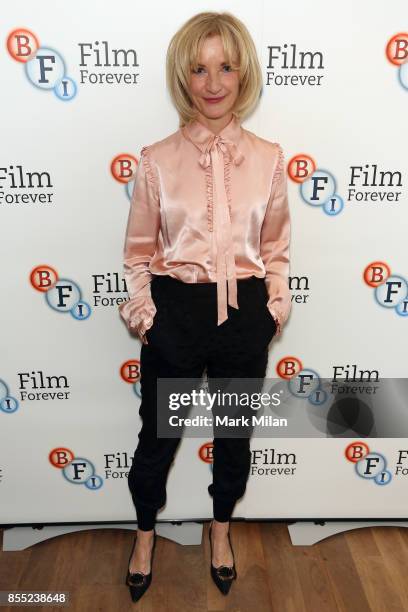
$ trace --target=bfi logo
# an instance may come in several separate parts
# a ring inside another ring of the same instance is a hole
[[[344,453],[347,460],[354,464],[356,473],[360,478],[370,480],[376,484],[381,486],[389,484],[392,479],[392,474],[387,468],[387,461],[384,455],[380,453],[371,451],[365,442],[357,441],[347,445]]]

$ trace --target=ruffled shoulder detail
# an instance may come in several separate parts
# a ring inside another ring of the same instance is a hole
[[[159,194],[158,193],[158,179],[157,175],[151,155],[151,145],[147,145],[142,147],[140,155],[140,161],[143,163],[145,172],[147,179],[154,189],[155,195]]]
[[[283,150],[280,144],[278,143],[273,143],[277,148],[278,159],[277,162],[273,178],[272,184],[274,184],[280,180],[283,172],[285,171],[285,158]]]

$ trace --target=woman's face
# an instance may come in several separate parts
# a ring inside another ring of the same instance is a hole
[[[225,59],[222,42],[219,35],[209,37],[203,42],[198,60],[198,70],[191,72],[190,83],[190,95],[194,105],[198,111],[208,119],[218,119],[230,114],[239,93],[239,71],[234,69]]]

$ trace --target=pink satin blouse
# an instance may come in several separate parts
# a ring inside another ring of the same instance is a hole
[[[218,326],[228,318],[227,304],[238,309],[236,280],[254,275],[264,279],[269,297],[267,306],[276,322],[278,336],[289,315],[291,303],[288,283],[289,267],[290,223],[284,155],[280,145],[266,140],[243,128],[234,114],[228,125],[217,136],[196,119],[165,138],[142,148],[134,183],[124,245],[124,272],[129,300],[119,305],[120,314],[130,328],[134,327],[141,338],[153,324],[156,308],[151,296],[150,285],[153,275],[169,275],[185,283],[217,282]]]

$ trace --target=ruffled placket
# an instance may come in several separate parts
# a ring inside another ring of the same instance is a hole
[[[218,325],[222,324],[228,317],[227,303],[238,310],[237,293],[237,283],[231,221],[229,205],[229,199],[225,183],[225,166],[231,161],[237,166],[243,161],[244,156],[233,142],[215,134],[208,142],[203,153],[199,158],[199,163],[204,170],[212,166],[212,183],[213,205],[215,205],[215,215],[214,208],[208,213],[212,215],[211,228],[215,225],[215,231],[217,250],[216,270],[217,286],[217,301]]]

